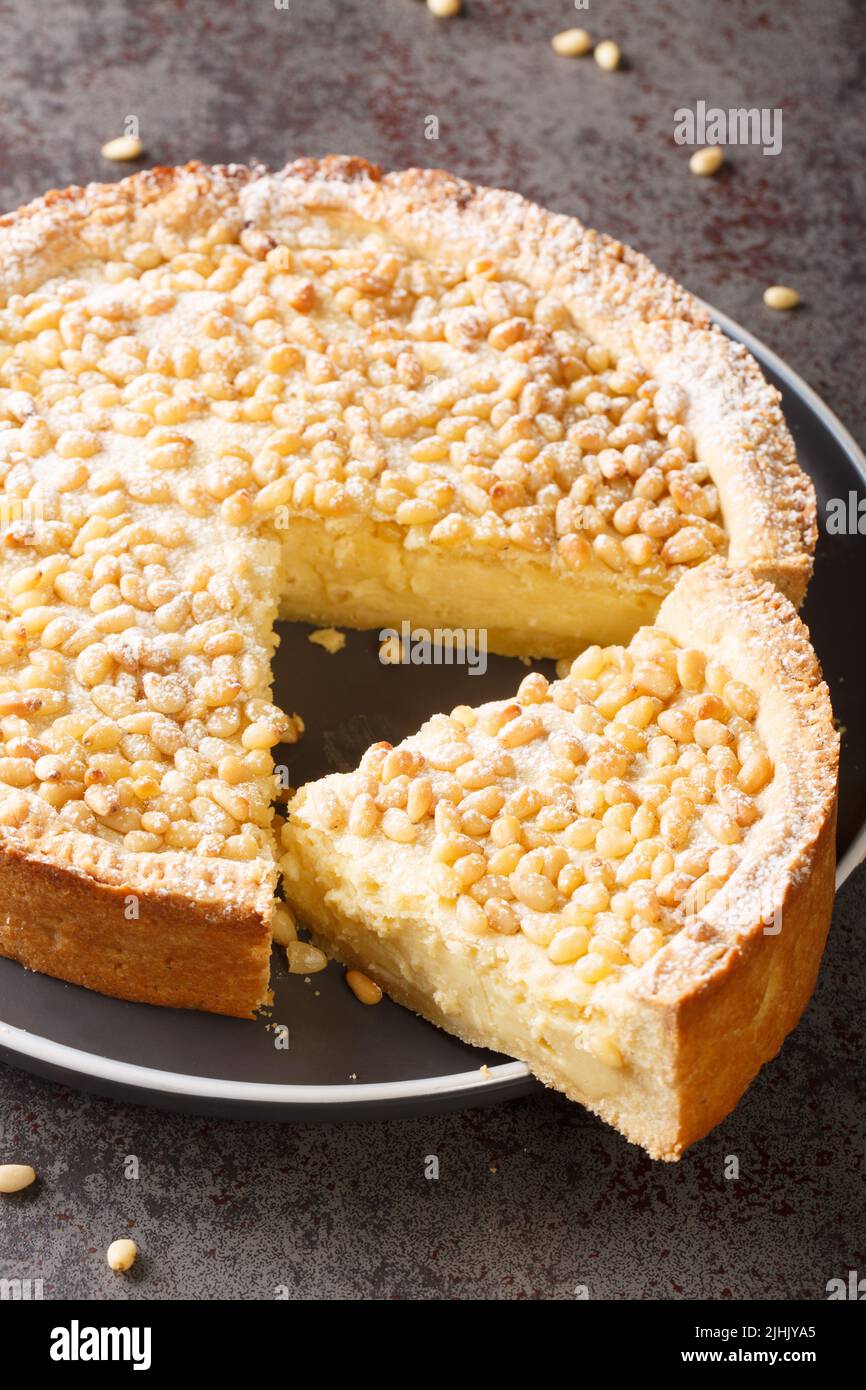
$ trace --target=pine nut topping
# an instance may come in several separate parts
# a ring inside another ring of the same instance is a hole
[[[520,929],[520,920],[508,901],[502,898],[490,897],[484,904],[484,911],[490,926],[497,932],[504,935],[516,935]]]
[[[753,724],[759,706],[755,691],[697,648],[682,648],[658,628],[643,628],[626,647],[591,647],[562,669],[552,685],[538,671],[527,674],[513,699],[436,716],[416,737],[396,747],[375,744],[327,814],[333,825],[373,838],[381,832],[399,857],[413,846],[406,879],[427,887],[439,911],[453,912],[456,929],[501,954],[513,939],[544,953],[547,968],[568,973],[567,995],[579,1007],[591,1008],[596,986],[624,971],[644,968],[737,872],[742,842],[761,817],[761,793],[774,771]],[[613,1068],[624,1065],[619,1047],[603,1028],[593,1028],[585,1044],[596,1059]]]
[[[473,934],[489,930],[489,922],[484,910],[473,898],[464,895],[457,898],[456,913],[456,918],[459,925],[462,929]]]
[[[414,842],[418,833],[415,825],[405,810],[395,807],[391,807],[385,811],[381,824],[383,833],[390,839],[402,843],[410,844]]]

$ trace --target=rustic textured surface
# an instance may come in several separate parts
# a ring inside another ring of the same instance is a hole
[[[564,0],[467,0],[467,14],[451,24],[436,23],[419,0],[290,0],[288,12],[265,0],[208,4],[93,5],[0,0],[0,204],[7,208],[53,186],[121,175],[99,158],[99,145],[137,115],[150,162],[261,158],[274,165],[301,153],[356,152],[390,165],[439,164],[486,183],[502,183],[625,238],[779,350],[863,438],[863,330],[857,308],[866,276],[862,58],[866,21],[860,0],[824,4],[686,0],[663,6],[611,0],[583,15]],[[538,1095],[501,1109],[398,1123],[300,1129],[167,1117],[90,1098],[0,1070],[0,1159],[34,1163],[41,1182],[0,1206],[0,1277],[43,1278],[46,1296],[106,1297],[120,1287],[103,1263],[107,1242],[130,1229],[144,1253],[122,1287],[130,1297],[269,1298],[283,1285],[292,1297],[572,1297],[582,1284],[592,1297],[823,1297],[827,1279],[866,1267],[863,1203],[864,1062],[862,920],[866,870],[841,894],[819,990],[800,1028],[729,1120],[677,1167],[654,1165],[578,1109],[553,1096]],[[714,181],[691,178],[672,138],[674,109],[700,99],[716,105],[783,107],[785,149],[776,159],[742,148]],[[587,60],[557,60],[547,47],[551,33],[576,22],[620,41],[629,64],[611,76]],[[766,283],[794,282],[806,302],[796,315],[775,315],[759,302]],[[740,1180],[724,1180],[728,1155],[739,1157]],[[426,117],[439,118],[439,141],[425,140]],[[139,1179],[123,1176],[128,1154],[139,1158]],[[423,1176],[430,1155],[439,1157],[439,1181]]]

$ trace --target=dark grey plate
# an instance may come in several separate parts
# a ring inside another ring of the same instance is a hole
[[[104,1093],[192,1111],[297,1120],[369,1117],[483,1104],[519,1094],[535,1085],[522,1064],[469,1048],[386,1000],[373,1010],[361,1007],[347,989],[336,965],[308,980],[287,974],[283,951],[274,951],[275,1000],[272,1016],[252,1023],[120,1002],[30,972],[0,959],[0,1057],[27,1069]],[[866,589],[866,546],[860,535],[827,537],[823,524],[827,499],[866,493],[866,460],[846,431],[804,382],[745,331],[717,313],[721,326],[749,346],[783,394],[785,411],[803,466],[816,482],[822,523],[815,573],[804,609],[844,733],[838,840],[841,881],[866,852],[866,727],[863,722],[864,660],[859,646],[850,640],[850,603]],[[377,633],[349,633],[345,650],[335,657],[308,643],[305,625],[284,625],[276,667],[276,694],[291,709],[300,706],[308,728],[300,745],[282,751],[293,786],[329,771],[350,768],[370,742],[384,737],[395,743],[436,709],[509,695],[525,671],[518,662],[491,656],[485,676],[470,676],[465,667],[389,667],[379,664]],[[274,1023],[290,1027],[290,1048],[275,1047]]]

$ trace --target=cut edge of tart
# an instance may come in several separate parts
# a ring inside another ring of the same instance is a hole
[[[724,338],[694,298],[624,245],[509,194],[420,169],[385,176],[362,159],[301,160],[276,174],[237,166],[148,170],[118,184],[55,191],[0,220],[0,458],[3,506],[3,611],[0,638],[0,874],[9,888],[0,927],[0,951],[40,970],[123,997],[248,1016],[266,997],[274,864],[271,748],[301,727],[269,704],[274,612],[322,623],[487,627],[491,648],[522,654],[570,655],[588,640],[626,639],[688,568],[716,551],[801,600],[816,537],[814,489],[799,468],[775,392],[746,351]]]
[[[712,561],[683,577],[662,606],[655,628],[639,631],[629,648],[577,658],[571,675],[546,689],[543,676],[528,676],[513,701],[437,716],[398,748],[373,747],[355,774],[336,774],[299,790],[283,832],[285,892],[319,943],[346,965],[362,970],[395,999],[468,1042],[518,1057],[544,1082],[589,1107],[656,1158],[674,1159],[722,1119],[797,1022],[814,987],[833,904],[838,743],[827,692],[806,629],[780,592]]]
[[[236,862],[179,852],[135,853],[67,827],[35,796],[13,791],[0,806],[3,841],[0,857],[0,952],[30,968],[113,997],[245,1017],[268,1000],[276,866],[265,859]]]

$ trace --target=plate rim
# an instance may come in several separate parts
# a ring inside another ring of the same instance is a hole
[[[370,1108],[390,1103],[441,1100],[499,1092],[533,1080],[527,1065],[513,1060],[452,1074],[399,1081],[307,1085],[237,1081],[157,1069],[85,1051],[0,1022],[0,1050],[31,1058],[48,1066],[126,1090],[138,1090],[157,1095],[233,1104],[252,1109],[262,1105],[284,1109],[330,1107]],[[727,335],[740,342],[805,401],[833,435],[866,484],[866,455],[849,431],[817,392],[771,348],[725,313],[705,303],[712,318]],[[866,821],[836,868],[836,891],[866,856]]]
[[[511,1061],[440,1076],[416,1078],[410,1081],[368,1082],[311,1085],[265,1082],[237,1081],[162,1070],[104,1056],[60,1043],[9,1025],[0,1024],[0,1052],[8,1050],[65,1070],[78,1072],[95,1080],[122,1087],[156,1091],[163,1095],[186,1096],[215,1101],[244,1102],[259,1105],[293,1104],[308,1106],[367,1103],[376,1104],[412,1099],[428,1099],[459,1095],[477,1087],[486,1090],[494,1083],[509,1085],[532,1077],[527,1066],[521,1062]]]

